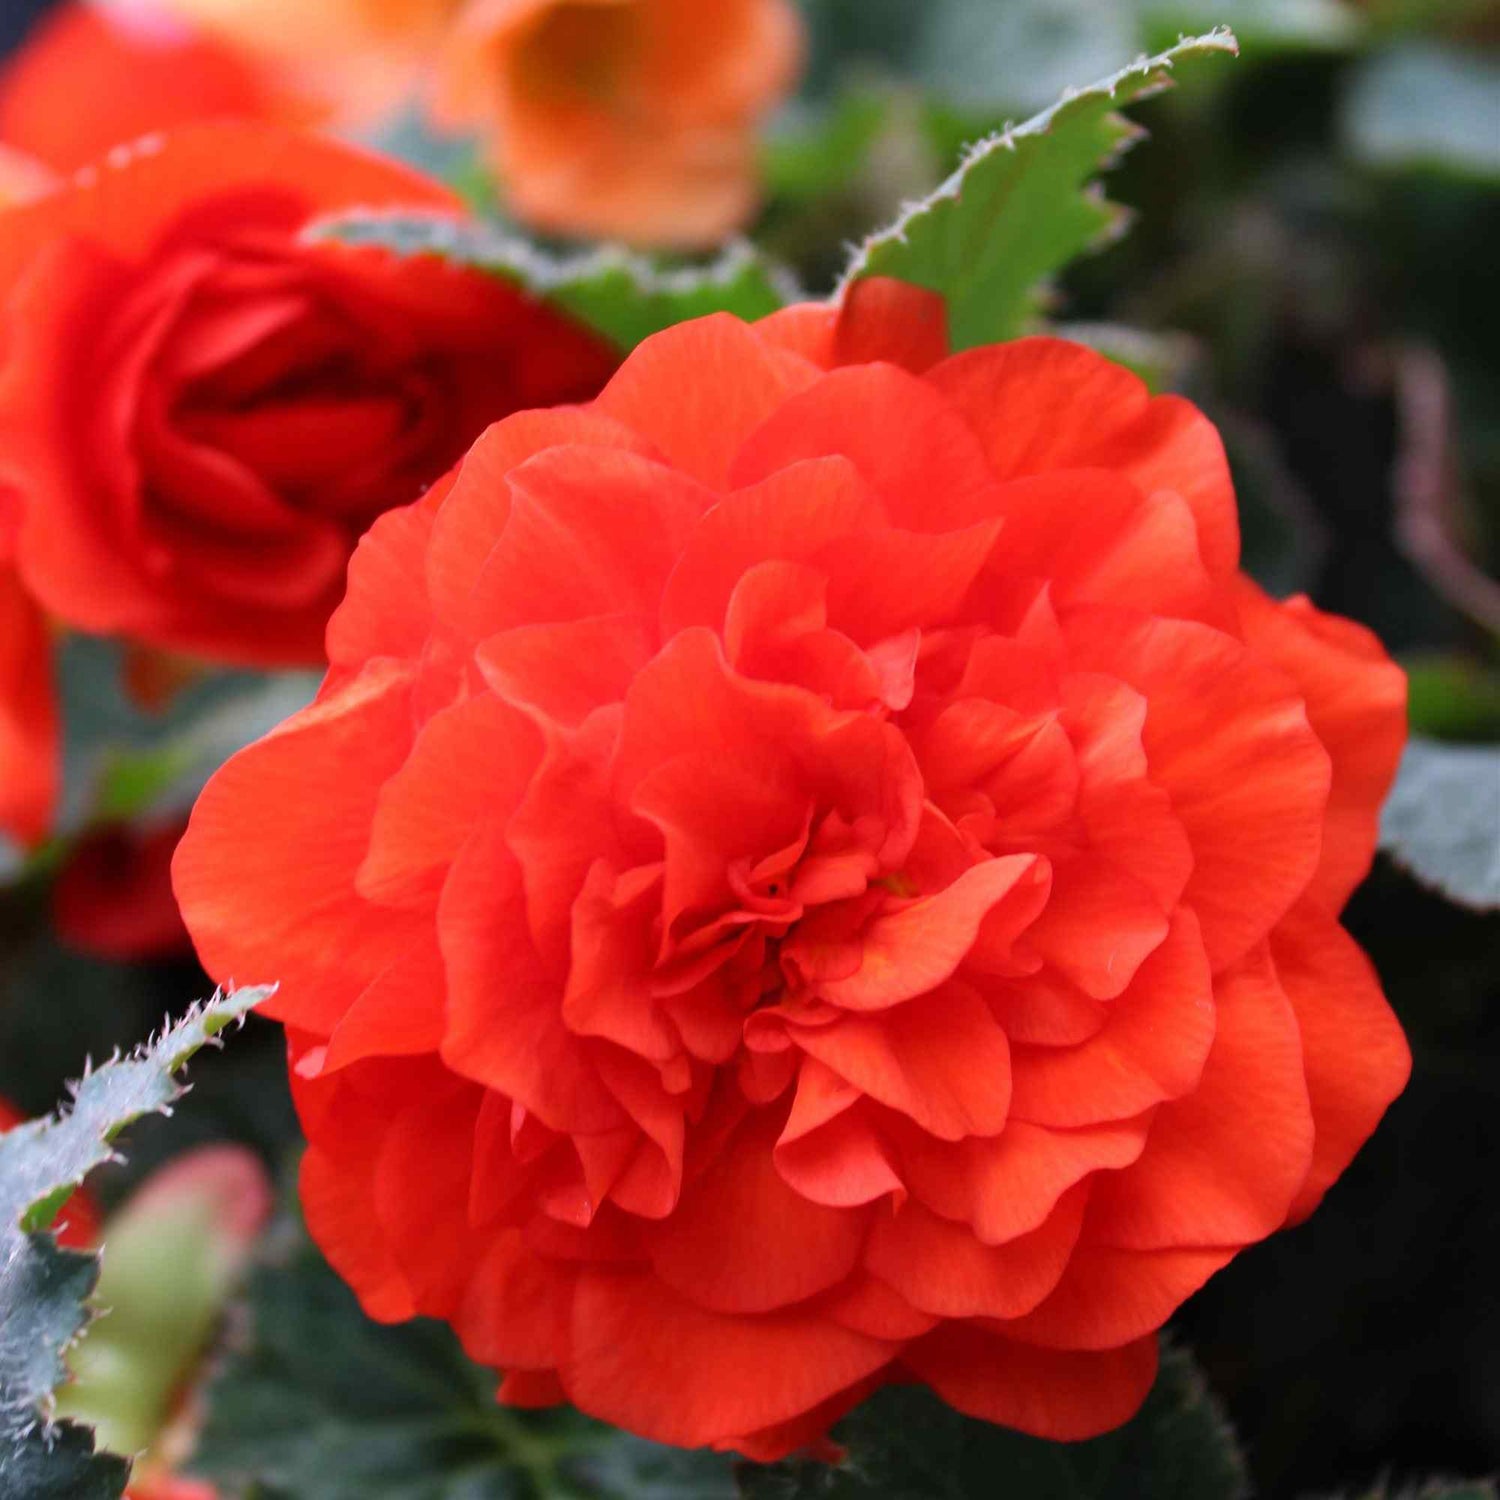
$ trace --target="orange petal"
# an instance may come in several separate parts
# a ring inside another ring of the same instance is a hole
[[[1369,870],[1377,840],[1380,808],[1395,776],[1407,733],[1405,676],[1372,633],[1356,623],[1323,613],[1302,597],[1277,604],[1266,597],[1252,581],[1241,578],[1238,593],[1242,629],[1251,648],[1266,655],[1295,680],[1306,701],[1309,721],[1332,759],[1332,776],[1321,859],[1308,892],[1331,911],[1337,912]]]
[[[1403,1091],[1411,1071],[1411,1054],[1399,1023],[1382,994],[1378,977],[1364,953],[1342,928],[1309,900],[1296,907],[1271,935],[1271,952],[1278,979],[1295,1013],[1301,1037],[1304,1067],[1314,1123],[1312,1166],[1288,1213],[1298,1222],[1316,1207],[1326,1189],[1337,1179],[1372,1132],[1388,1106]]]
[[[1143,1155],[1132,1167],[1099,1180],[1091,1208],[1090,1239],[1120,1248],[1149,1249],[1189,1246],[1245,1245],[1263,1238],[1282,1223],[1312,1161],[1314,1131],[1296,1017],[1263,948],[1215,980],[1217,1028],[1199,1086],[1191,1094],[1159,1106]]]
[[[1221,440],[1210,421],[1187,401],[1175,396],[1150,397],[1141,379],[1085,346],[1049,338],[1029,338],[961,353],[934,368],[927,378],[963,412],[985,445],[993,469],[1003,479],[1064,469],[1095,468],[1123,471],[1146,495],[1165,490],[1179,495],[1194,512],[1203,560],[1215,577],[1228,577],[1238,565],[1239,538],[1236,502]]]
[[[655,1270],[667,1286],[699,1306],[725,1313],[763,1313],[798,1302],[838,1284],[854,1269],[864,1243],[870,1212],[859,1208],[833,1208],[811,1201],[791,1189],[773,1163],[772,1147],[783,1125],[777,1110],[762,1110],[748,1117],[711,1168],[686,1188],[673,1214],[654,1229],[647,1240]]]
[[[903,1352],[903,1363],[950,1404],[969,1415],[1047,1439],[1071,1442],[1095,1436],[1119,1426],[1136,1412],[1155,1379],[1158,1349],[1154,1335],[1116,1349],[1097,1352],[1055,1351],[1009,1341],[970,1324],[949,1323],[931,1333]]]
[[[806,1308],[753,1316],[719,1314],[696,1307],[647,1274],[589,1268],[582,1272],[575,1304],[570,1358],[561,1373],[570,1397],[581,1410],[654,1440],[689,1447],[721,1441],[798,1417],[887,1364],[896,1346],[857,1334]]]

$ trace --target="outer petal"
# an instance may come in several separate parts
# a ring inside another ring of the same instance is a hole
[[[1332,777],[1321,859],[1308,893],[1336,913],[1369,869],[1377,842],[1380,807],[1395,777],[1407,733],[1405,676],[1371,633],[1353,622],[1323,613],[1302,597],[1279,604],[1268,599],[1251,580],[1240,578],[1238,592],[1241,623],[1247,643],[1292,677],[1306,700],[1309,721],[1332,759]]]
[[[411,741],[410,671],[388,660],[374,662],[357,679],[301,712],[226,763],[204,789],[173,863],[176,894],[204,965],[217,979],[245,982],[279,980],[282,988],[263,1009],[269,1014],[326,1037],[364,987],[406,951],[417,931],[416,919],[368,903],[355,892],[355,876],[368,848],[371,824],[382,785],[403,761]]]
[[[596,401],[597,408],[647,437],[668,460],[709,486],[724,488],[734,458],[745,438],[788,397],[817,378],[815,367],[762,341],[748,326],[725,314],[712,315],[658,333],[639,345]]]
[[[1315,1130],[1311,1168],[1289,1211],[1289,1217],[1296,1222],[1310,1214],[1374,1129],[1385,1110],[1404,1088],[1411,1070],[1410,1051],[1398,1021],[1385,1000],[1373,966],[1346,932],[1309,900],[1296,907],[1271,936],[1271,951],[1278,979],[1296,1015]]]
[[[1136,1249],[1247,1244],[1263,1238],[1280,1225],[1308,1173],[1313,1151],[1313,1125],[1296,1017],[1277,980],[1268,956],[1262,949],[1216,980],[1217,1031],[1199,1086],[1192,1094],[1160,1106],[1141,1158],[1128,1170],[1100,1179],[1091,1208],[1090,1237],[1097,1243]]]
[[[581,1410],[655,1440],[692,1448],[796,1418],[885,1365],[898,1346],[852,1332],[807,1308],[756,1316],[734,1316],[704,1311],[676,1295],[648,1274],[588,1268],[581,1275],[574,1310],[570,1359],[560,1372],[570,1397]]]
[[[949,1323],[906,1349],[902,1361],[949,1403],[970,1415],[1051,1440],[1073,1441],[1097,1435],[1120,1425],[1138,1409],[1155,1379],[1158,1349],[1154,1335],[1116,1349],[1089,1354],[1036,1348],[1004,1339],[971,1324]]]
[[[1076,666],[1121,677],[1144,696],[1149,707],[1143,737],[1151,780],[1171,795],[1173,812],[1186,830],[1196,862],[1182,897],[1201,921],[1204,943],[1216,971],[1246,954],[1301,895],[1318,864],[1330,777],[1329,758],[1312,731],[1292,683],[1226,635],[1190,621],[1145,621],[1106,610],[1072,615],[1065,627]]]
[[[1158,1330],[1185,1300],[1235,1255],[1236,1246],[1144,1251],[1121,1250],[1091,1245],[1086,1240],[1074,1252],[1056,1290],[1032,1313],[1006,1325],[1004,1332],[1010,1337],[1056,1349],[1103,1350],[1114,1349]]]
[[[894,1213],[878,1216],[865,1256],[865,1266],[919,1311],[948,1318],[1014,1318],[1029,1312],[1051,1293],[1064,1273],[1082,1226],[1088,1190],[1085,1185],[1066,1194],[1042,1227],[997,1247],[978,1242],[968,1227],[941,1218],[913,1200]]]
[[[1211,422],[1189,403],[1175,396],[1150,397],[1138,377],[1084,346],[1049,338],[1030,338],[962,353],[934,368],[927,378],[962,411],[984,443],[997,476],[1009,478],[1061,469],[1102,468],[1126,472],[1148,495],[1162,489],[1178,494],[1194,512],[1203,559],[1212,573],[1226,579],[1238,565],[1239,539],[1235,498],[1222,444]]]

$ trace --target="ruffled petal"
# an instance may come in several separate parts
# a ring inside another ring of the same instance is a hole
[[[1099,1180],[1091,1207],[1090,1236],[1096,1243],[1140,1250],[1186,1246],[1246,1245],[1265,1237],[1283,1222],[1312,1162],[1314,1131],[1296,1016],[1277,979],[1267,953],[1262,949],[1214,981],[1218,1026],[1197,1090],[1159,1107],[1142,1156],[1131,1168]]]
[[[811,1309],[793,1309],[755,1316],[716,1313],[694,1306],[649,1274],[588,1268],[581,1273],[574,1309],[570,1358],[561,1373],[571,1399],[584,1411],[657,1441],[690,1448],[791,1420],[887,1364],[897,1346],[847,1330]]]
[[[1315,1127],[1311,1167],[1288,1213],[1293,1222],[1306,1218],[1371,1134],[1388,1106],[1403,1091],[1411,1071],[1411,1053],[1399,1023],[1386,1001],[1372,965],[1351,937],[1310,900],[1297,906],[1272,934],[1271,953],[1278,979],[1295,1013],[1301,1039],[1304,1069]]]
[[[201,958],[212,972],[244,983],[279,980],[281,989],[262,1007],[265,1013],[326,1037],[365,987],[406,951],[419,930],[420,918],[369,903],[355,892],[355,874],[368,852],[370,830],[381,788],[402,763],[411,743],[410,670],[381,658],[340,689],[289,719],[270,735],[233,757],[210,781],[197,803],[173,864],[174,887]]]
[[[789,397],[817,378],[816,367],[758,337],[753,329],[727,314],[715,314],[659,332],[639,345],[597,399],[596,407],[646,437],[668,461],[709,486],[725,488],[734,458],[745,438]]]
[[[1139,377],[1084,346],[1052,338],[1029,338],[961,353],[932,369],[927,378],[964,414],[984,444],[996,475],[1006,479],[1063,469],[1098,468],[1124,472],[1145,494],[1168,491],[1181,497],[1194,512],[1203,560],[1215,577],[1226,578],[1237,568],[1239,549],[1237,506],[1222,443],[1212,423],[1186,400],[1173,396],[1150,397]]]
[[[808,1200],[789,1186],[773,1164],[772,1148],[783,1125],[776,1111],[765,1110],[749,1117],[711,1167],[685,1190],[673,1214],[654,1229],[648,1241],[653,1266],[663,1282],[681,1296],[702,1307],[723,1313],[761,1314],[801,1301],[840,1283],[858,1264],[870,1217],[866,1209],[828,1207]]]
[[[1157,1343],[1154,1335],[1119,1348],[1096,1352],[1062,1351],[1038,1348],[1005,1339],[971,1324],[948,1323],[905,1350],[902,1362],[945,1400],[968,1415],[1054,1441],[1077,1441],[1111,1430],[1133,1415],[1152,1386],[1157,1368]]]

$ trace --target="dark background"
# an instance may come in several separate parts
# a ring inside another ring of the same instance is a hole
[[[1418,442],[1444,454],[1446,499],[1456,510],[1455,550],[1495,576],[1500,547],[1499,191],[1481,172],[1375,170],[1350,159],[1337,125],[1356,57],[1312,51],[1260,55],[1251,49],[1222,82],[1149,103],[1134,112],[1155,134],[1110,179],[1111,196],[1141,211],[1132,235],[1069,274],[1058,310],[1068,318],[1115,321],[1192,336],[1177,380],[1223,425],[1246,510],[1247,558],[1279,591],[1305,587],[1320,604],[1366,621],[1421,674],[1420,728],[1470,738],[1500,738],[1495,636],[1458,607],[1440,569],[1420,572],[1403,551],[1396,522],[1399,464]],[[1428,894],[1383,860],[1348,912],[1348,924],[1374,958],[1414,1046],[1414,1079],[1372,1142],[1309,1223],[1239,1257],[1176,1320],[1237,1426],[1263,1496],[1361,1492],[1383,1477],[1495,1473],[1500,1460],[1500,917],[1472,915]],[[190,964],[120,971],[61,953],[44,936],[39,886],[0,925],[0,1089],[33,1111],[47,1107],[84,1057],[133,1040],[204,987]],[[198,1067],[199,1087],[171,1126],[139,1132],[131,1172],[196,1136],[229,1133],[275,1151],[289,1131],[275,1033],[254,1025],[230,1050]],[[871,206],[854,195],[834,225],[791,198],[773,203],[764,234],[817,284],[825,253]],[[1403,418],[1402,398],[1416,380],[1437,381],[1452,400],[1453,424],[1435,433]],[[1476,10],[1441,39],[1477,54],[1496,36],[1493,17]],[[0,0],[0,51],[16,42],[41,0]],[[923,116],[923,147],[971,123]],[[882,196],[878,162],[860,167],[866,200]],[[874,30],[882,8],[872,4],[861,23]]]

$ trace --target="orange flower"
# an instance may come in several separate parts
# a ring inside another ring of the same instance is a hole
[[[328,142],[255,124],[194,126],[91,168],[59,191],[0,215],[0,286],[9,332],[0,373],[0,470],[11,492],[15,564],[25,585],[49,612],[74,627],[219,659],[266,664],[323,661],[323,631],[359,533],[383,510],[412,501],[456,460],[486,423],[514,409],[592,396],[615,363],[614,353],[587,331],[498,279],[437,261],[311,240],[302,233],[319,217],[353,209],[456,213],[448,191],[399,165]]]
[[[506,1369],[501,1398],[526,1405],[562,1400],[654,1439],[775,1456],[809,1443],[876,1384],[916,1377],[966,1412],[1053,1438],[1085,1437],[1130,1416],[1154,1378],[1157,1327],[1235,1252],[1312,1210],[1405,1083],[1408,1050],[1369,965],[1336,916],[1373,856],[1377,811],[1404,742],[1404,680],[1368,632],[1299,603],[1273,604],[1239,573],[1235,502],[1217,433],[1201,414],[1076,344],[1037,338],[946,358],[941,306],[901,284],[863,282],[840,310],[798,307],[754,328],[718,315],[648,339],[589,408],[516,415],[494,426],[424,502],[382,518],[360,545],[329,639],[332,667],[316,703],[223,767],[202,796],[174,866],[185,917],[211,973],[283,981],[267,1011],[286,1022],[295,1094],[309,1141],[300,1184],[310,1229],[375,1318],[448,1318],[477,1359]]]
[[[40,22],[21,49],[0,69],[0,139],[61,171],[71,172],[116,146],[150,133],[213,117],[301,120],[312,117],[311,105],[296,98],[243,54],[142,6],[130,11],[77,0],[66,0]]]
[[[516,214],[549,231],[693,248],[721,239],[749,220],[758,202],[755,125],[789,91],[798,70],[802,46],[800,23],[791,0],[471,0],[457,22],[452,45],[448,102],[452,116],[483,125]]]

